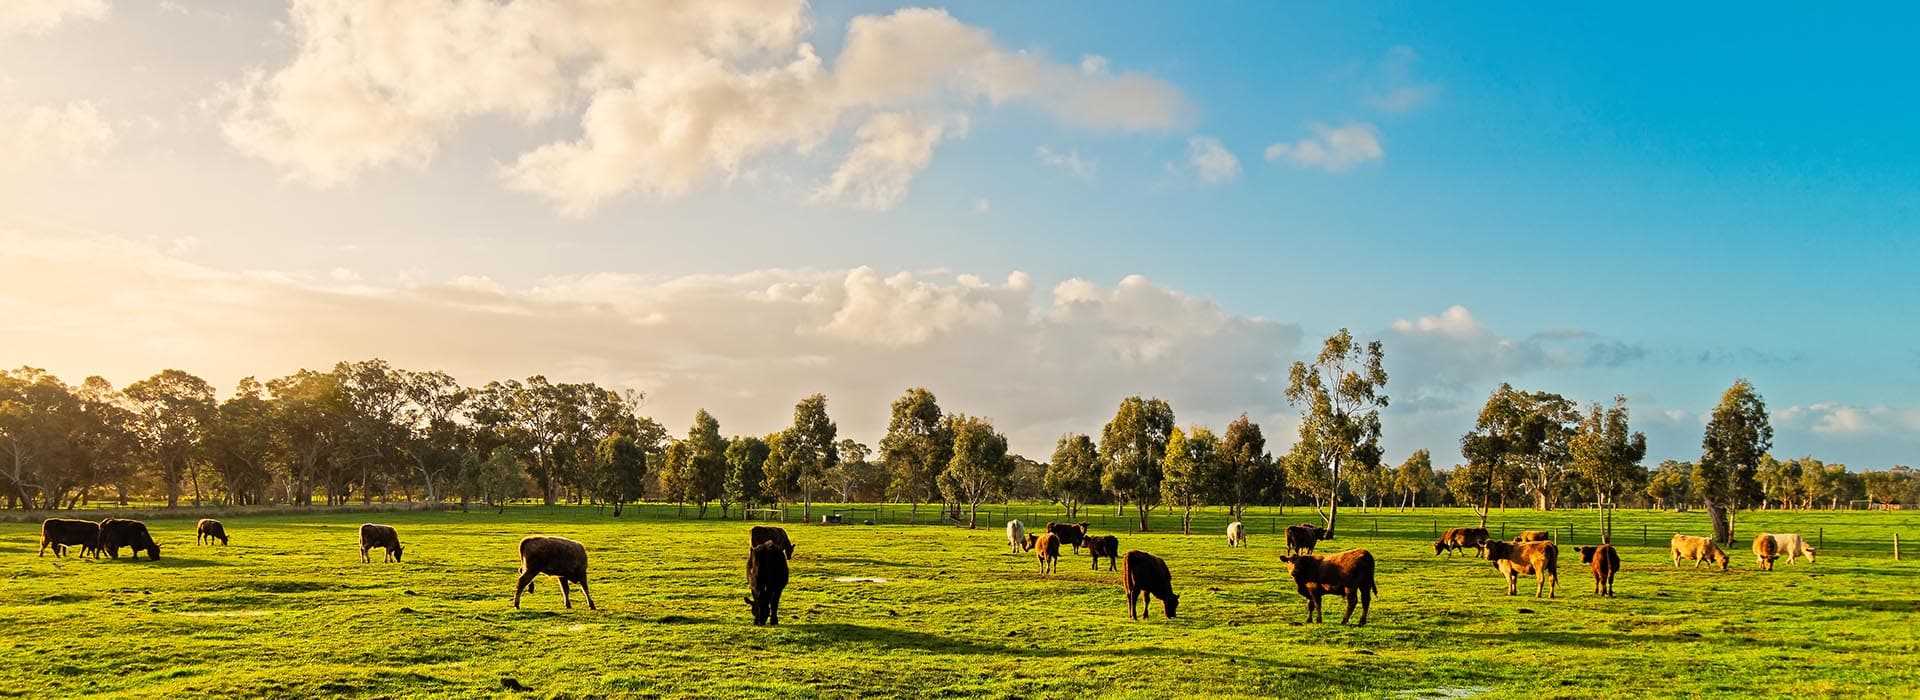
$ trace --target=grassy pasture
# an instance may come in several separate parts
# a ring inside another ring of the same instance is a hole
[[[38,558],[36,524],[0,522],[0,695],[30,697],[508,696],[503,677],[531,688],[524,696],[1069,697],[1391,696],[1412,698],[1524,693],[1530,697],[1746,695],[1905,696],[1920,694],[1920,564],[1891,560],[1891,535],[1920,536],[1920,513],[1742,513],[1740,532],[1826,533],[1819,560],[1760,573],[1744,546],[1734,548],[1731,572],[1672,567],[1664,543],[1671,532],[1706,533],[1705,515],[1621,511],[1615,537],[1625,560],[1614,600],[1597,598],[1571,547],[1563,552],[1558,599],[1506,598],[1502,580],[1486,562],[1431,555],[1431,528],[1472,523],[1465,510],[1342,511],[1342,535],[1322,552],[1365,546],[1379,559],[1380,594],[1365,628],[1340,627],[1332,600],[1326,625],[1306,625],[1263,509],[1250,518],[1251,548],[1228,549],[1219,512],[1202,513],[1193,536],[1179,535],[1177,520],[1158,515],[1154,534],[1129,534],[1109,510],[1094,528],[1167,559],[1182,600],[1178,619],[1128,622],[1117,572],[1090,571],[1088,559],[1064,557],[1058,575],[1039,577],[1032,557],[1010,555],[998,526],[978,530],[895,524],[906,512],[889,506],[880,526],[787,526],[798,548],[779,628],[753,628],[744,596],[745,524],[672,519],[670,506],[615,520],[591,508],[510,508],[506,511],[227,516],[232,547],[195,546],[190,518],[148,520],[166,550],[161,562]],[[543,579],[517,612],[509,606],[519,536],[536,533],[570,536],[588,545],[598,610],[563,609],[553,579]],[[408,549],[405,564],[359,564],[354,529],[369,519],[396,525]],[[1506,511],[1492,519],[1493,530],[1575,526],[1574,543],[1592,543],[1594,511]],[[836,582],[839,577],[884,578],[885,582]]]

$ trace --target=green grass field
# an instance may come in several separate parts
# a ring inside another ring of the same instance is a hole
[[[1563,552],[1558,599],[1507,598],[1502,580],[1487,562],[1431,555],[1431,528],[1472,523],[1467,511],[1342,512],[1343,534],[1321,552],[1364,546],[1378,557],[1380,594],[1366,628],[1341,627],[1331,599],[1327,625],[1303,625],[1305,607],[1286,574],[1265,508],[1249,519],[1252,547],[1228,549],[1217,511],[1198,518],[1192,537],[1163,515],[1150,535],[1130,534],[1108,510],[1093,528],[1167,559],[1182,599],[1178,619],[1129,622],[1117,575],[1064,555],[1058,575],[1040,577],[1032,557],[1007,553],[1000,509],[980,531],[930,525],[787,526],[798,547],[779,628],[755,628],[743,598],[746,524],[672,519],[667,507],[616,520],[590,508],[525,508],[491,511],[224,517],[233,546],[195,546],[191,518],[147,521],[166,551],[160,562],[37,558],[37,524],[0,525],[0,695],[153,697],[504,696],[503,677],[530,688],[526,696],[1122,697],[1525,696],[1914,696],[1920,692],[1920,563],[1891,560],[1892,535],[1920,535],[1915,513],[1743,513],[1740,532],[1787,531],[1825,540],[1818,560],[1760,573],[1742,545],[1729,572],[1672,568],[1664,549],[1671,532],[1706,533],[1705,515],[1621,511],[1614,536],[1626,559],[1614,599],[1598,598],[1571,547]],[[536,533],[572,536],[588,546],[598,610],[564,609],[552,579],[543,579],[517,612],[510,607],[518,537]],[[1593,542],[1594,511],[1507,511],[1491,520],[1493,530],[1574,526],[1575,543]],[[405,564],[359,563],[355,529],[369,519],[397,526],[407,547]],[[1313,517],[1292,509],[1274,523]],[[837,582],[838,577],[883,578],[885,582]]]

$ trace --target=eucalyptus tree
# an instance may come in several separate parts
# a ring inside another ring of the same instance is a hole
[[[1716,539],[1724,545],[1731,545],[1735,532],[1730,512],[1760,499],[1760,487],[1755,478],[1760,461],[1770,448],[1773,435],[1764,400],[1748,379],[1740,378],[1726,391],[1712,413],[1704,433],[1701,458],[1693,474],[1695,488],[1707,507]]]
[[[802,400],[795,406],[792,425],[783,431],[775,451],[779,459],[768,459],[767,477],[782,486],[781,491],[800,494],[803,500],[803,518],[811,522],[811,503],[814,492],[824,484],[826,474],[838,461],[836,440],[838,428],[828,415],[826,398],[819,393]]]
[[[620,517],[625,503],[639,499],[644,492],[647,463],[645,450],[630,437],[623,433],[616,431],[603,438],[596,446],[596,460],[602,470],[598,476],[599,496],[613,505],[613,517]]]
[[[1610,507],[1618,491],[1639,481],[1646,474],[1641,464],[1647,452],[1647,442],[1643,433],[1629,431],[1629,413],[1624,396],[1616,396],[1612,408],[1604,408],[1598,403],[1592,404],[1587,416],[1575,429],[1568,446],[1572,467],[1588,484],[1602,508],[1602,541],[1610,541],[1611,529]]]
[[[1419,507],[1419,495],[1427,492],[1433,486],[1435,479],[1429,450],[1423,448],[1417,450],[1393,472],[1393,480],[1394,490],[1402,496],[1401,508],[1403,512],[1409,505]]]
[[[398,424],[401,429],[397,450],[420,476],[428,502],[440,502],[445,482],[459,470],[462,453],[472,440],[468,417],[472,408],[473,392],[462,386],[448,374],[439,371],[407,372],[399,373],[401,394],[406,398],[398,413]]]
[[[924,387],[914,387],[906,390],[902,397],[892,402],[888,429],[878,446],[880,460],[889,472],[889,493],[896,498],[908,501],[916,515],[919,503],[930,502],[939,497],[938,477],[951,461],[952,441],[935,395]]]
[[[68,463],[68,436],[81,409],[71,390],[56,377],[37,368],[23,367],[0,374],[0,454],[5,460],[0,469],[7,481],[6,497],[10,508],[17,503],[22,509],[52,508],[54,486],[63,479],[62,472]]]
[[[242,505],[259,504],[265,500],[277,460],[284,452],[276,418],[276,406],[266,397],[266,387],[251,376],[238,382],[231,397],[220,404],[206,439],[207,459],[223,483],[224,490],[232,503]]]
[[[1163,461],[1162,495],[1172,504],[1182,507],[1182,529],[1184,534],[1191,534],[1191,516],[1194,505],[1216,491],[1216,484],[1221,480],[1223,460],[1220,439],[1211,431],[1201,426],[1191,426],[1186,433],[1175,427],[1169,436]]]
[[[302,369],[294,374],[267,381],[267,388],[272,397],[275,426],[282,437],[281,446],[287,453],[286,466],[290,503],[312,506],[312,496],[318,480],[329,486],[328,504],[332,504],[334,496],[331,464],[336,450],[345,439],[348,428],[348,404],[337,375]]]
[[[969,530],[977,525],[978,505],[1005,493],[1011,483],[1014,463],[1009,457],[1006,436],[995,429],[987,419],[953,413],[949,418],[953,437],[952,457],[939,479],[943,495],[950,502],[967,506]]]
[[[1360,345],[1345,328],[1325,340],[1322,349],[1312,364],[1296,361],[1291,367],[1286,397],[1289,404],[1300,409],[1299,436],[1289,457],[1294,473],[1312,476],[1312,485],[1325,494],[1326,509],[1321,512],[1329,539],[1337,532],[1338,498],[1345,466],[1355,464],[1378,465],[1381,458],[1379,413],[1390,401],[1384,390],[1389,377],[1383,367],[1383,349],[1379,340]],[[1316,497],[1316,510],[1322,500]]]
[[[839,461],[828,473],[827,478],[831,486],[838,490],[842,501],[849,503],[856,501],[857,492],[876,476],[872,473],[874,466],[866,460],[873,453],[870,448],[863,444],[850,438],[842,438],[836,444]]]
[[[1166,447],[1175,426],[1174,413],[1168,404],[1159,398],[1145,399],[1138,395],[1122,400],[1113,419],[1103,427],[1099,448],[1102,487],[1115,495],[1117,507],[1123,512],[1127,502],[1134,504],[1142,533],[1149,530],[1148,516],[1159,499]]]
[[[1666,460],[1657,466],[1650,474],[1645,491],[1656,507],[1672,507],[1676,509],[1682,509],[1694,502],[1693,481],[1692,475],[1695,468],[1694,463],[1671,460]]]
[[[727,441],[721,435],[718,421],[703,408],[696,413],[685,442],[687,453],[682,469],[687,470],[681,479],[685,486],[687,499],[696,505],[699,518],[703,518],[709,503],[719,498],[724,487],[727,469],[726,455]]]
[[[767,440],[752,436],[736,436],[730,440],[725,454],[728,470],[720,499],[723,520],[727,517],[727,508],[736,503],[742,507],[743,514],[755,504],[763,499],[762,483],[765,478],[764,467],[769,450]]]
[[[1087,435],[1069,433],[1060,438],[1045,473],[1043,485],[1046,494],[1059,501],[1066,510],[1066,518],[1077,518],[1081,505],[1096,497],[1101,489],[1100,457],[1093,442]]]
[[[1276,480],[1282,480],[1274,466],[1272,456],[1266,451],[1266,442],[1259,425],[1254,423],[1244,414],[1227,426],[1220,445],[1220,474],[1214,489],[1214,499],[1228,507],[1231,517],[1236,520],[1241,518],[1247,504],[1260,499]]]
[[[212,421],[215,408],[213,387],[204,380],[182,370],[169,369],[128,386],[124,391],[135,407],[135,428],[146,453],[159,468],[170,508],[178,505],[183,477],[191,475],[194,479],[196,507],[200,498],[197,463],[201,443]]]
[[[332,370],[340,382],[348,406],[347,437],[340,457],[344,463],[358,468],[360,497],[363,504],[371,503],[378,479],[384,482],[385,472],[399,456],[408,431],[402,423],[402,413],[408,401],[404,374],[378,358],[359,362],[339,362]]]
[[[674,501],[677,506],[677,515],[684,518],[685,506],[691,490],[690,479],[693,471],[690,466],[692,451],[686,440],[675,440],[667,446],[659,479],[662,498]]]

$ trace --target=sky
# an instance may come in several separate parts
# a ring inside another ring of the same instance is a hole
[[[843,434],[872,444],[885,429],[887,404],[911,385],[931,388],[947,410],[991,417],[1019,452],[1044,460],[1064,432],[1096,433],[1125,395],[1166,397],[1182,422],[1218,427],[1246,412],[1283,451],[1298,423],[1283,396],[1287,367],[1341,327],[1384,344],[1389,379],[1384,444],[1392,462],[1425,447],[1448,466],[1486,395],[1502,382],[1591,402],[1625,396],[1656,460],[1697,458],[1704,417],[1735,378],[1750,377],[1773,410],[1774,452],[1875,469],[1920,459],[1920,235],[1920,108],[1910,6],[1572,7],[1522,5],[1170,3],[904,5],[780,0],[614,3],[579,0],[205,1],[18,0],[0,5],[0,363],[129,383],[167,367],[191,370],[220,386],[375,356],[414,369],[444,369],[468,384],[533,375],[646,391],[645,411],[677,432],[704,406],[732,433],[772,432],[804,395],[824,392]]]

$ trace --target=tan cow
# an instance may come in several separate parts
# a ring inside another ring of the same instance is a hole
[[[1696,570],[1703,561],[1710,561],[1717,564],[1723,572],[1728,568],[1728,555],[1715,544],[1710,538],[1693,536],[1676,533],[1670,540],[1670,551],[1676,568],[1682,558],[1692,559]]]
[[[1537,542],[1515,543],[1489,541],[1481,544],[1479,550],[1484,558],[1495,563],[1496,569],[1506,578],[1508,595],[1517,595],[1517,579],[1519,575],[1531,574],[1536,576],[1536,598],[1544,592],[1551,599],[1557,592],[1557,545],[1551,542]]]
[[[1760,533],[1755,538],[1752,545],[1752,550],[1756,557],[1759,566],[1762,570],[1769,571],[1773,570],[1775,561],[1780,554],[1777,542],[1772,535],[1765,533]]]

